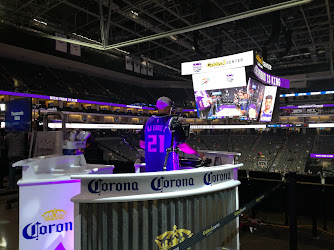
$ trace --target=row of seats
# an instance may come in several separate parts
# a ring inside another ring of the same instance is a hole
[[[160,96],[167,96],[174,100],[179,107],[195,107],[194,100],[194,95],[191,89],[187,90],[182,88],[146,88],[138,86],[86,75],[76,72],[68,71],[16,61],[9,59],[1,58],[0,69],[0,76],[1,90],[5,90],[59,96],[109,102],[127,104],[139,103],[154,104]]]
[[[334,135],[321,135],[294,133],[286,134],[261,133],[249,135],[224,134],[216,135],[199,135],[192,134],[186,142],[197,150],[227,151],[240,152],[241,155],[238,161],[244,164],[242,169],[256,171],[267,171],[281,173],[285,173],[291,171],[295,171],[301,174],[307,173],[306,165],[313,164],[309,157],[310,153],[315,151],[323,153],[334,153]],[[120,137],[104,140],[101,143],[127,157],[134,161],[137,156],[135,150],[131,149],[122,141]],[[324,171],[333,172],[334,168],[334,161],[323,167]],[[133,134],[133,143],[139,145],[139,134]],[[105,157],[113,157],[114,160],[124,160],[116,154],[112,153]],[[266,164],[258,164],[262,162],[266,162]]]

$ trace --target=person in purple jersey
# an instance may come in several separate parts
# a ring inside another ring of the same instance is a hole
[[[160,97],[157,101],[156,107],[158,110],[158,114],[153,116],[148,119],[142,131],[140,141],[140,147],[145,149],[146,172],[152,172],[163,171],[164,163],[168,148],[170,148],[172,141],[172,128],[174,128],[174,147],[178,147],[182,151],[188,154],[193,154],[203,159],[205,154],[197,151],[184,142],[187,140],[180,121],[171,115],[172,107],[172,102],[170,98],[166,97]],[[167,160],[166,171],[179,170],[179,158],[177,152],[170,152]]]
[[[271,111],[272,101],[273,98],[272,95],[268,95],[267,97],[266,95],[265,102],[265,108],[262,113],[261,116],[260,121],[269,121],[271,120],[272,114],[273,112]]]

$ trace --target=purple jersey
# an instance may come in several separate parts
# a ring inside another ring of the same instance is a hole
[[[145,152],[146,172],[150,172],[163,171],[163,168],[167,149],[171,146],[172,136],[172,132],[170,128],[172,116],[151,116],[148,120],[144,128],[145,138]],[[170,151],[166,167],[167,171],[175,170],[179,170],[179,161],[178,154]]]

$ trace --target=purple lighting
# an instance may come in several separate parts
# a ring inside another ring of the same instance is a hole
[[[19,186],[30,186],[47,185],[61,184],[70,183],[76,183],[81,181],[79,180],[73,179],[75,180],[67,180],[55,181],[45,182],[35,183],[19,184]]]
[[[58,97],[42,95],[33,94],[25,93],[14,92],[6,91],[0,91],[1,96],[2,95],[6,95],[23,97],[34,98],[38,98],[52,100],[61,100],[63,99],[67,101],[73,101],[76,99],[62,97]],[[80,103],[91,104],[102,105],[120,107],[126,107],[129,105],[113,103],[103,102],[93,101],[89,100],[85,100],[77,99],[76,102]],[[142,109],[150,110],[154,110],[154,108],[146,107],[139,107]]]
[[[194,109],[184,109],[181,111],[186,112],[195,112],[198,110]]]
[[[16,92],[4,91],[0,91],[0,94],[3,95],[19,96],[21,97],[38,98],[46,99],[50,99],[50,96],[42,95],[32,94],[22,93]]]
[[[313,104],[315,105],[308,105],[292,106],[288,106],[280,107],[280,109],[295,109],[300,108],[298,109],[303,108],[317,108],[330,107],[334,107],[334,104],[323,104],[317,105]]]
[[[61,242],[56,248],[55,250],[66,250]]]
[[[310,154],[310,158],[334,158],[334,154]]]

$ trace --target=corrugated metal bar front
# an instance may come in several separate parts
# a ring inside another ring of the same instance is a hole
[[[117,203],[83,203],[79,206],[81,217],[81,249],[95,250],[99,249],[122,250],[140,250],[161,249],[166,250],[217,221],[232,212],[236,210],[236,201],[237,195],[236,188],[211,193],[175,199],[165,199],[150,201],[141,201]],[[197,250],[206,250],[215,249],[218,247],[226,246],[237,249],[237,233],[236,222],[232,221],[227,225],[191,248]]]

